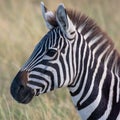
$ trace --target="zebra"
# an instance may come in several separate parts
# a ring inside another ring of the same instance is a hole
[[[43,2],[41,2],[41,8],[43,17],[45,21],[46,25],[49,30],[47,34],[40,40],[40,42],[36,45],[34,50],[27,62],[23,65],[13,80],[11,84],[10,91],[14,99],[20,103],[27,104],[32,100],[34,96],[37,96],[43,93],[46,93],[55,89],[64,87],[68,88],[74,105],[78,113],[83,120],[120,120],[120,55],[114,47],[112,40],[108,37],[106,33],[102,31],[100,27],[93,20],[87,16],[81,13],[75,11],[71,9],[66,9],[64,4],[60,4],[55,12],[49,11],[45,6]]]

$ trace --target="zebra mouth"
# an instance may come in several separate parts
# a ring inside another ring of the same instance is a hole
[[[16,91],[18,92],[14,92],[13,93],[14,89],[11,89],[11,93],[14,99],[19,103],[26,104],[30,102],[34,96],[33,90],[32,92],[30,88],[18,88],[20,89]]]
[[[18,101],[19,103],[26,104],[30,102],[32,100],[33,96],[33,94],[31,97],[31,94],[26,95],[21,101]]]
[[[21,96],[19,101],[17,102],[24,104],[26,104],[30,102],[34,96],[34,95],[33,91],[29,88],[27,88],[29,87],[25,88],[18,93],[20,96]]]

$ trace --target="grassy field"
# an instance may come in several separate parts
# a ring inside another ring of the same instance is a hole
[[[50,93],[46,94],[40,96],[35,98],[30,104],[26,105],[22,105],[13,100],[10,94],[9,90],[11,82],[17,72],[32,52],[35,45],[47,31],[41,15],[40,7],[39,9],[40,0],[0,0],[0,120],[57,120],[78,120],[79,118],[74,107],[73,106],[67,89],[63,88],[63,89],[56,90]],[[78,0],[75,1],[71,0],[50,0],[48,3],[48,0],[43,0],[48,8],[55,10],[58,3],[63,2],[68,8],[72,8],[78,10],[76,11],[81,11],[94,19],[100,25],[102,29],[108,33],[108,34],[113,40],[117,49],[120,51],[120,32],[119,34],[120,28],[120,1],[118,0]]]

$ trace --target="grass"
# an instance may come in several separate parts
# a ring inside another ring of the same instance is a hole
[[[78,120],[79,118],[73,105],[72,104],[68,90],[65,88],[53,91],[53,92],[39,96],[40,97],[35,97],[31,103],[27,105],[22,105],[13,100],[10,94],[9,90],[11,82],[13,78],[17,72],[27,59],[33,50],[34,46],[47,31],[45,25],[41,16],[41,12],[39,8],[40,0],[1,0],[0,3],[0,120],[47,120],[49,117],[49,120]],[[81,11],[96,20],[103,30],[106,31],[113,40],[117,49],[120,51],[120,39],[119,35],[120,25],[120,6],[119,8],[120,0],[90,0],[92,1],[86,0],[81,0],[77,1],[69,0],[63,1],[65,0],[59,0],[55,1],[51,0],[49,3],[47,0],[43,0],[48,8],[54,10],[59,2],[64,2],[65,6],[76,9],[76,10]]]

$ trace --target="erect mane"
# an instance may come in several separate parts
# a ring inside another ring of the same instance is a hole
[[[100,27],[95,23],[95,21],[84,14],[81,13],[71,9],[66,9],[66,11],[71,20],[76,27],[76,29],[79,29],[80,27],[82,28],[81,33],[83,36],[90,31],[92,31],[91,36],[90,34],[89,39],[95,36],[101,35],[105,38],[109,40],[110,44],[113,45],[113,44],[112,40],[108,37],[106,33],[102,31]],[[58,25],[56,18],[56,10],[54,13],[54,16],[49,16],[48,20],[50,24],[54,26],[55,27],[59,26]]]
[[[98,26],[94,20],[84,14],[83,14],[79,12],[74,11],[70,9],[68,9],[66,10],[68,15],[72,21],[73,23],[76,27],[76,29],[82,29],[80,31],[83,36],[87,33],[91,31],[91,33],[86,40],[89,42],[89,39],[90,41],[93,37],[97,36],[102,35],[102,38],[107,39],[109,41],[109,45],[110,44],[114,47],[112,40],[110,39],[106,33],[102,31],[102,29]]]

